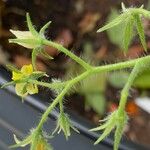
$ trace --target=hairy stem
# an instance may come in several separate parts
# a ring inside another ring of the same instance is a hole
[[[119,113],[122,113],[124,111],[127,100],[128,94],[131,87],[135,79],[138,75],[139,73],[146,69],[149,65],[148,62],[149,64],[150,60],[146,60],[148,59],[145,57],[142,58],[138,60],[137,61],[133,69],[132,70],[132,71],[128,79],[128,80],[125,85],[121,92],[121,96],[119,106]]]
[[[49,88],[50,89],[54,89],[62,87],[63,87],[70,81],[58,82],[52,83],[48,83],[40,81],[34,80],[29,80],[28,82],[38,85]]]
[[[50,105],[47,109],[42,116],[42,117],[39,124],[37,128],[37,130],[40,130],[47,119],[49,114],[53,109],[65,95],[70,88],[76,83],[85,78],[92,72],[89,71],[87,71],[85,72],[79,76],[70,81],[65,87],[62,91]]]
[[[82,60],[82,59],[71,52],[60,44],[50,41],[49,41],[45,39],[44,41],[43,39],[43,44],[54,47],[55,48],[62,52],[71,58],[79,64],[84,68],[87,70],[91,69],[92,68],[89,64]]]
[[[96,72],[98,73],[104,70],[105,71],[111,71],[125,68],[129,68],[134,66],[138,60],[149,59],[150,59],[150,56],[146,56],[141,58],[133,59],[135,60],[129,60],[124,62],[113,64],[101,66],[96,67],[93,69],[93,67],[87,63],[71,52],[60,44],[50,41],[46,40],[43,40],[43,44],[54,47],[55,48],[59,50],[67,55],[78,63],[87,70],[93,70],[93,72],[96,73]]]
[[[149,61],[150,60],[150,56],[147,56],[139,58],[133,60],[129,60],[127,61],[114,64],[107,65],[95,67],[93,70],[94,73],[105,72],[117,70],[128,68],[130,68],[134,67],[137,62],[140,61],[140,62],[145,61]]]
[[[132,72],[129,78],[127,83],[122,91],[120,103],[120,107],[119,105],[120,110],[124,110],[129,89],[131,86],[134,80],[137,75],[137,71],[140,70],[139,65],[141,63],[145,62],[147,65],[147,61],[149,61],[150,60],[150,56],[147,56],[133,60],[127,61],[128,62],[123,62],[115,64],[105,65],[107,66],[93,67],[91,68],[80,75],[71,80],[61,84],[66,86],[64,88],[61,92],[56,98],[50,105],[42,116],[42,117],[38,126],[37,129],[41,129],[45,121],[47,120],[48,116],[50,113],[58,103],[62,100],[65,95],[70,89],[70,88],[78,82],[84,79],[90,75],[95,73],[106,72],[114,70],[122,69],[126,68],[135,67]],[[37,83],[39,85],[45,86],[51,88],[52,86],[51,84],[47,83],[40,82],[36,81],[35,84]]]

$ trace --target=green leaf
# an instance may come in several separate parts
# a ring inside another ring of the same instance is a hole
[[[110,133],[114,127],[113,125],[108,125],[110,126],[106,128],[102,134],[97,140],[94,144],[95,145],[99,143],[110,134]]]
[[[101,134],[100,136],[94,144],[95,145],[102,141],[105,137],[106,139],[106,136],[108,136],[115,126],[116,122],[116,116],[115,118],[116,114],[117,113],[112,113],[110,119],[105,123],[107,124],[106,129],[105,127],[103,134],[102,132],[102,136]]]
[[[71,129],[72,129],[78,133],[80,132],[71,124],[71,122],[69,118],[65,113],[61,112],[59,115],[56,128],[55,129],[52,134],[53,136],[57,131],[58,135],[61,131],[62,130],[66,138],[67,141],[68,139],[68,138],[71,134]]]
[[[12,82],[8,82],[2,85],[1,88],[4,88],[11,85],[15,85],[17,83],[14,81],[10,81]]]
[[[128,79],[129,75],[129,73],[125,71],[115,71],[117,72],[110,73],[109,76],[108,80],[110,84],[116,88],[123,88]]]
[[[88,130],[94,132],[97,131],[104,130],[108,125],[107,121],[106,123],[103,124],[98,127]]]
[[[150,71],[148,70],[149,71],[145,71],[138,75],[135,80],[133,86],[138,88],[145,89],[149,89],[150,87]]]
[[[147,51],[147,45],[145,39],[144,28],[142,24],[142,21],[140,15],[134,15],[135,20],[136,24],[136,29],[137,29],[140,40],[145,51]]]
[[[35,29],[31,21],[31,19],[29,15],[29,13],[26,14],[27,23],[29,30],[32,34],[33,35],[38,37],[39,35],[37,31]]]
[[[40,35],[44,35],[45,30],[46,30],[51,23],[51,21],[50,21],[44,25],[40,30],[39,33]]]
[[[20,147],[25,147],[27,145],[31,142],[32,136],[31,135],[27,137],[23,140],[21,141],[17,139],[16,135],[14,135],[14,139],[17,144],[13,145],[8,148],[12,148],[10,149]]]
[[[33,72],[29,77],[29,81],[31,78],[31,80],[35,80],[41,77],[46,76],[48,77],[49,76],[45,73],[47,72],[38,71]]]
[[[101,93],[87,93],[86,96],[86,100],[85,98],[86,102],[86,105],[91,108],[97,113],[100,115],[103,115],[105,111],[106,105],[106,101],[104,95]]]
[[[96,32],[102,32],[110,28],[114,27],[118,25],[124,21],[125,18],[126,20],[126,15],[122,14],[120,15],[114,19],[112,21],[101,28],[97,30],[99,31]]]
[[[124,24],[121,22],[119,25],[114,27],[107,30],[107,34],[111,42],[116,45],[123,49],[123,38],[122,34],[119,33],[123,33],[124,29]],[[117,10],[116,9],[112,9],[110,15],[109,14],[107,22],[111,22],[113,20],[117,17],[119,16],[119,14]]]
[[[44,51],[46,50],[41,50],[40,53],[46,58],[52,60],[50,59],[55,59],[49,55],[49,54]]]
[[[125,51],[126,53],[128,50],[128,48],[132,39],[133,35],[134,20],[135,19],[131,16],[128,18],[127,19],[125,26],[123,38],[123,43]]]
[[[21,71],[14,66],[10,64],[7,64],[6,67],[11,71],[13,71],[17,73],[21,73],[19,72]]]

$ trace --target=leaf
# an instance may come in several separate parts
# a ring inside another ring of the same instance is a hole
[[[115,126],[116,122],[115,113],[112,113],[110,120],[109,120],[105,123],[107,123],[107,126],[102,134],[101,136],[100,134],[100,136],[94,144],[95,145],[102,141],[105,137],[109,135],[112,130]]]
[[[17,73],[20,73],[20,70],[19,70],[14,66],[10,64],[7,64],[6,67],[11,71],[13,71]]]
[[[31,19],[29,15],[29,13],[27,13],[26,16],[27,23],[29,30],[32,34],[33,35],[38,37],[39,35],[37,31],[35,29],[31,21]]]
[[[68,139],[68,138],[71,134],[71,128],[78,133],[80,132],[74,127],[73,126],[71,123],[70,119],[69,118],[65,113],[61,112],[59,115],[56,128],[54,130],[52,133],[53,136],[57,131],[58,135],[61,131],[62,130],[66,138],[67,141]]]
[[[126,15],[122,14],[120,15],[114,19],[112,21],[101,28],[100,29],[99,28],[97,32],[102,32],[108,29],[118,25],[124,21],[125,18],[126,20]]]
[[[23,140],[22,141],[18,140],[19,139],[15,136],[17,135],[14,135],[14,139],[16,143],[16,144],[9,147],[10,148],[24,147],[30,143],[32,138],[32,136],[29,136]]]
[[[126,53],[128,50],[128,48],[132,39],[133,35],[134,20],[134,19],[131,15],[127,20],[125,26],[123,38],[123,43],[125,51]]]
[[[135,79],[133,86],[139,88],[146,89],[150,88],[150,71],[148,70],[149,71],[145,71],[138,75]]]
[[[91,131],[95,131],[93,132],[103,130],[108,126],[108,123],[107,123],[100,125],[101,126],[88,130]]]
[[[11,85],[15,85],[17,83],[14,81],[10,81],[12,82],[8,82],[2,85],[1,88],[4,88]]]
[[[44,35],[45,30],[46,30],[51,23],[51,21],[50,21],[44,25],[40,30],[39,33],[40,35]]]
[[[123,38],[122,34],[119,33],[123,33],[124,29],[124,24],[121,22],[119,25],[114,27],[107,30],[107,34],[111,42],[116,45],[120,47],[121,48],[123,48]],[[110,15],[109,14],[107,22],[111,22],[113,20],[117,17],[119,16],[119,14],[117,10],[116,9],[112,9]]]
[[[32,73],[29,78],[29,79],[33,80],[31,79],[35,80],[39,78],[44,76],[48,77],[48,75],[44,72],[38,71],[36,71]]]
[[[111,73],[110,72],[108,80],[110,84],[116,88],[122,88],[124,86],[128,79],[129,75],[129,73],[124,71],[119,71]]]
[[[136,24],[136,29],[137,29],[140,40],[145,51],[147,51],[147,45],[145,40],[144,27],[143,27],[140,15],[134,15],[135,20]]]
[[[105,111],[106,103],[106,101],[104,95],[101,93],[87,93],[86,96],[86,105],[91,108],[97,113],[100,115],[103,115]]]
[[[45,58],[50,59],[55,59],[47,53],[46,54],[45,50],[41,50],[40,52]]]

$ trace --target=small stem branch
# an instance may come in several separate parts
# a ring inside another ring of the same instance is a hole
[[[62,52],[74,60],[84,68],[87,70],[91,69],[93,67],[84,61],[82,59],[71,52],[60,44],[50,41],[46,40],[43,40],[43,44],[54,47],[55,48]]]

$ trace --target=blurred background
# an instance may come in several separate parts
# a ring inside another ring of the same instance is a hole
[[[101,65],[119,62],[125,60],[137,58],[149,54],[149,51],[145,53],[136,34],[135,35],[133,40],[126,55],[124,55],[124,50],[122,46],[122,39],[123,25],[120,25],[111,29],[106,32],[96,33],[97,30],[106,23],[118,16],[121,11],[121,2],[123,1],[127,7],[140,7],[143,3],[145,8],[150,10],[150,0],[68,0],[0,0],[0,64],[5,66],[8,63],[12,63],[19,68],[25,64],[31,64],[31,51],[15,44],[9,44],[7,39],[15,37],[9,32],[9,29],[28,31],[25,16],[26,12],[29,12],[36,29],[38,30],[47,22],[51,20],[52,22],[45,34],[47,38],[61,44],[72,51],[77,55],[82,57],[86,61],[94,65]],[[112,112],[118,107],[120,92],[126,81],[131,70],[127,70],[100,74],[88,77],[75,87],[65,99],[66,108],[83,117],[93,122],[93,124],[98,124],[99,119],[101,119],[110,112]],[[134,87],[130,92],[126,109],[130,117],[129,122],[125,129],[125,136],[133,141],[146,145],[150,147],[150,108],[144,107],[150,105],[150,99],[148,98],[150,95],[150,70],[147,70],[140,75],[135,81],[133,87]],[[54,60],[49,61],[39,55],[37,62],[37,66],[39,70],[45,71],[51,76],[42,80],[50,82],[52,78],[66,80],[74,76],[83,72],[83,69],[63,54],[58,52],[55,48],[45,46],[45,49],[49,55],[53,56]],[[143,21],[148,49],[150,49],[150,21],[143,18]],[[51,92],[47,90],[47,94],[51,97]],[[45,101],[50,101],[47,98]],[[43,88],[42,87],[41,92],[42,94]]]

